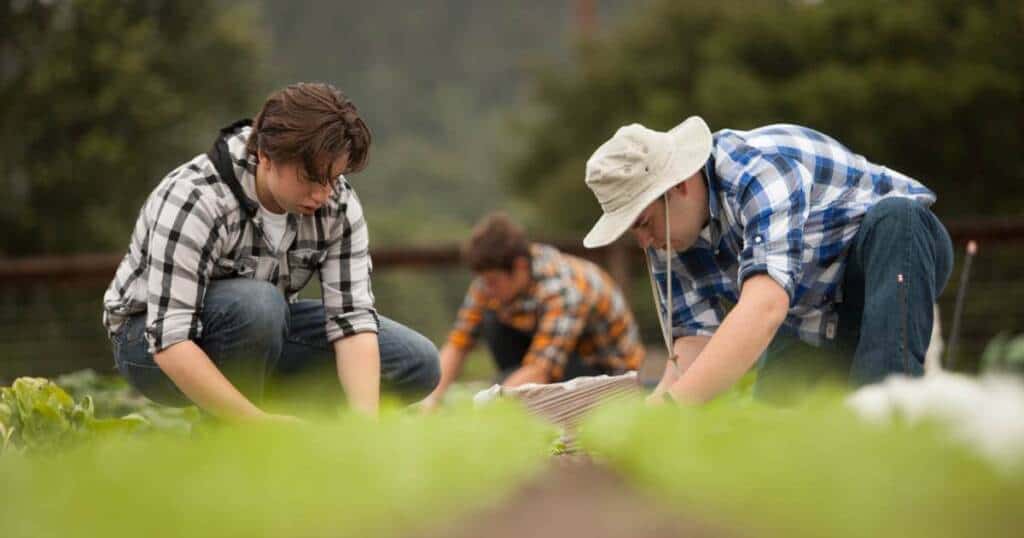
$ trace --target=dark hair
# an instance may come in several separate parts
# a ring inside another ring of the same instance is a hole
[[[328,83],[295,83],[270,95],[254,121],[253,129],[247,141],[247,152],[258,157],[261,152],[274,162],[302,164],[309,179],[323,184],[333,180],[331,166],[340,156],[348,154],[348,164],[345,170],[336,173],[354,173],[363,170],[367,164],[372,135],[355,106],[340,90]]]
[[[462,261],[474,272],[493,270],[511,271],[517,258],[530,259],[529,243],[522,228],[514,222],[504,212],[496,212],[486,216],[476,224],[469,239],[462,245]]]

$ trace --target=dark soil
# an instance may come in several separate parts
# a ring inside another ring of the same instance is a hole
[[[541,538],[556,537],[619,538],[719,537],[738,535],[733,531],[712,524],[669,514],[650,497],[643,495],[626,484],[624,480],[605,467],[594,463],[586,455],[555,456],[548,470],[521,488],[498,506],[471,515],[444,528],[418,535],[440,538]]]

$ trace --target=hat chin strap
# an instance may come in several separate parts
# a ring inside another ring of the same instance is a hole
[[[666,285],[665,315],[663,316],[659,307],[658,319],[662,334],[667,356],[672,364],[676,364],[676,357],[674,353],[672,342],[672,326],[671,322],[673,310],[673,300],[671,262],[673,254],[671,248],[670,217],[668,202],[668,191],[663,196],[665,215],[665,263]],[[645,255],[645,260],[647,261],[652,293],[656,307],[662,304],[650,264],[650,257]]]

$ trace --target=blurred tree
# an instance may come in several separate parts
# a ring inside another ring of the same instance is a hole
[[[770,1],[752,3],[740,0],[664,0],[655,2],[606,39],[582,43],[571,73],[560,67],[540,74],[534,106],[516,130],[527,147],[506,166],[506,178],[521,198],[535,203],[546,224],[567,233],[585,233],[600,211],[583,182],[585,159],[620,126],[636,121],[657,129],[669,129],[689,115],[702,115],[713,129],[743,129],[776,122],[800,123],[828,133],[870,159],[920,179],[940,194],[936,210],[942,217],[1021,212],[1024,193],[1024,10],[1016,0],[915,0],[895,3],[882,0]]]
[[[251,3],[210,0],[1,0],[0,5],[0,189],[5,198],[0,208],[0,255],[122,249],[143,197],[173,166],[208,147],[219,124],[253,113],[263,94],[259,13]]]
[[[523,99],[534,66],[546,61],[565,66],[569,41],[574,32],[571,1],[525,0],[514,2],[481,2],[473,0],[432,0],[428,2],[381,0],[371,3],[348,0],[296,0],[292,2],[263,1],[273,38],[274,77],[282,82],[299,79],[327,79],[337,84],[357,103],[376,136],[370,167],[352,180],[367,210],[373,244],[450,241],[464,237],[473,221],[489,210],[507,206],[509,201],[499,180],[500,163],[511,146],[504,125],[505,116]],[[595,4],[608,19],[637,0],[600,0]]]

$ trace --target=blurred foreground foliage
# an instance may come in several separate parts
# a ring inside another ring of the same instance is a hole
[[[141,434],[106,436],[67,446],[58,453],[6,451],[0,456],[0,535],[13,538],[45,536],[199,536],[389,536],[423,531],[499,501],[509,490],[541,470],[555,436],[550,427],[539,423],[514,406],[500,405],[477,411],[465,406],[427,418],[390,409],[375,422],[353,414],[293,427],[264,425],[201,428],[188,436]]]
[[[767,537],[870,536],[930,537],[1013,536],[1019,529],[1019,508],[1024,489],[1024,452],[1019,453],[1015,465],[995,465],[969,446],[953,440],[946,426],[937,422],[869,424],[845,405],[842,392],[823,390],[794,408],[779,409],[750,402],[718,402],[705,408],[689,409],[667,405],[653,410],[634,403],[602,408],[583,427],[579,442],[680,515],[734,528],[741,534]]]
[[[68,449],[80,443],[125,433],[137,433],[154,431],[188,436],[200,419],[199,411],[193,407],[179,409],[159,406],[135,393],[119,378],[99,376],[89,369],[57,378],[56,382],[41,378],[22,377],[15,380],[10,387],[0,387],[0,449],[25,452],[50,452],[60,449]]]

